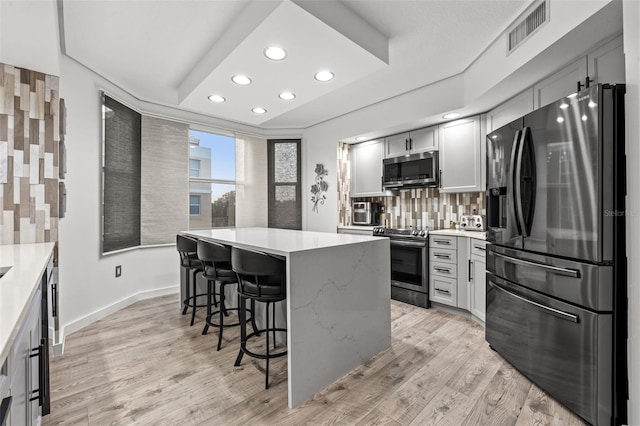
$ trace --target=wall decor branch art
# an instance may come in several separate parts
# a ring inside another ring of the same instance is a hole
[[[315,178],[315,183],[311,187],[311,193],[312,195],[311,200],[313,204],[312,211],[318,213],[318,204],[323,205],[326,198],[326,193],[328,189],[328,184],[323,178],[328,175],[328,171],[325,168],[323,164],[317,163],[315,170],[316,175]]]

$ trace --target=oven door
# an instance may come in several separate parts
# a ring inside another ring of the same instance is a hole
[[[427,248],[424,242],[407,241],[397,240],[390,240],[391,264],[391,285],[394,286],[423,293],[428,293],[427,276]]]

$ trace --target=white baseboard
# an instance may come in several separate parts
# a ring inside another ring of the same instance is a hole
[[[74,321],[62,326],[60,330],[60,342],[53,345],[53,355],[56,356],[62,355],[64,351],[64,345],[66,336],[78,331],[87,326],[138,301],[178,293],[179,289],[178,285],[139,292],[102,308]]]

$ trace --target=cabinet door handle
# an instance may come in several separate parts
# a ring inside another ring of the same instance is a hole
[[[31,358],[38,357],[38,384],[39,388],[32,391],[32,395],[37,393],[37,395],[30,398],[29,397],[29,401],[33,401],[38,400],[40,406],[42,406],[44,396],[40,390],[44,388],[44,378],[43,365],[42,354],[44,350],[44,339],[41,339],[41,342],[39,346],[35,348],[32,348],[29,357]]]
[[[593,83],[593,80],[588,77],[590,76],[586,76],[585,81],[585,83],[583,83],[579,81],[577,83],[577,90],[578,92],[582,90],[584,88],[589,88],[591,83]]]
[[[413,148],[412,138],[409,138],[409,149],[412,150]]]
[[[434,243],[439,244],[447,245],[451,245],[451,242],[448,240],[442,240],[434,239]]]
[[[436,291],[450,295],[450,292],[448,290],[438,289],[440,288],[435,288]]]
[[[12,396],[7,396],[7,397],[3,399],[0,405],[0,426],[4,426],[8,417],[10,410],[12,402]]]
[[[442,188],[442,170],[440,170],[439,173],[439,187]]]
[[[434,257],[440,259],[445,259],[450,260],[450,256],[449,255],[439,254],[434,254]]]
[[[485,251],[486,251],[486,248],[482,246],[476,245],[474,245],[474,248],[478,250]]]
[[[451,272],[451,270],[446,268],[436,267],[434,265],[434,270],[438,272],[450,274]]]
[[[472,281],[472,261],[470,258],[468,261],[468,277],[469,277],[468,281]]]
[[[52,308],[52,317],[57,317],[57,284],[53,283],[51,288]]]
[[[405,150],[409,150],[409,142],[408,138],[405,138]]]

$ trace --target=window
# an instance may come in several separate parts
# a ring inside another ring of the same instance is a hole
[[[201,196],[199,195],[190,195],[189,200],[189,212],[191,216],[198,216],[200,215],[201,207]]]
[[[269,193],[268,200],[268,227],[292,229],[301,229],[301,207],[300,140],[268,140],[268,189]]]
[[[133,247],[140,245],[141,225],[141,120],[140,114],[103,94],[103,195],[103,226],[102,253]]]
[[[189,172],[189,176],[192,177],[200,177],[200,166],[201,161],[196,159],[190,159],[189,162],[189,168],[190,166]]]
[[[190,214],[189,229],[196,229],[216,227],[235,227],[236,175],[236,143],[235,138],[216,134],[191,130],[189,134],[190,148],[189,174]],[[193,202],[197,199],[198,203]]]

